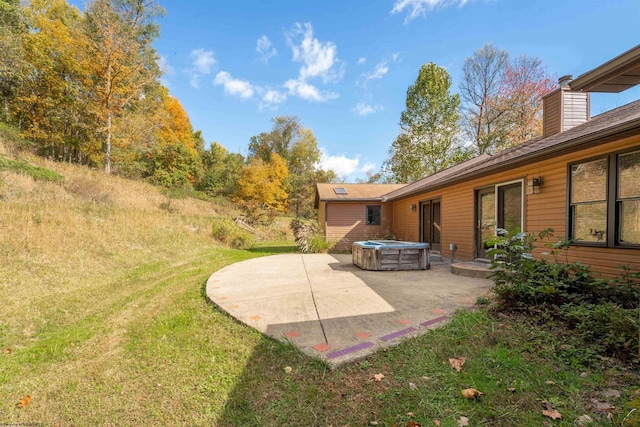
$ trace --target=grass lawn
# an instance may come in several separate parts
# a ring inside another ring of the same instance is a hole
[[[346,367],[331,372],[324,363],[308,358],[289,345],[271,340],[208,304],[203,293],[208,275],[228,264],[254,257],[295,251],[291,242],[263,243],[246,252],[222,248],[210,238],[210,217],[219,214],[216,206],[202,201],[172,200],[171,211],[162,208],[167,198],[151,187],[60,164],[44,164],[64,176],[64,183],[38,182],[15,172],[0,172],[0,302],[0,423],[40,423],[46,426],[124,425],[247,426],[407,426],[412,421],[424,425],[459,426],[467,416],[470,426],[575,426],[579,416],[588,415],[596,425],[620,425],[633,406],[640,406],[637,371],[609,360],[593,358],[566,336],[519,318],[492,316],[484,309],[455,316],[446,326]],[[484,393],[478,400],[464,399],[460,390],[473,387]],[[448,358],[466,357],[461,373],[450,369]],[[557,421],[541,415],[544,404],[563,415]],[[624,421],[624,426],[640,425],[635,412]],[[22,409],[15,405],[28,395],[32,398]]]

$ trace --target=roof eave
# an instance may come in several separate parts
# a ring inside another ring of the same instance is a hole
[[[640,44],[631,49],[590,71],[581,75],[569,83],[570,88],[575,91],[592,92],[596,92],[601,91],[606,92],[617,92],[607,85],[606,83],[630,70],[640,67]],[[623,85],[616,91],[620,92],[633,85],[627,86]]]
[[[384,199],[384,201],[393,201],[405,198],[429,191],[432,191],[447,186],[504,170],[520,166],[529,163],[533,160],[537,161],[553,156],[558,153],[570,150],[577,147],[591,143],[599,139],[609,139],[615,137],[627,137],[640,133],[640,117],[631,121],[599,131],[570,140],[556,146],[546,148],[527,154],[484,168],[479,169],[468,174],[459,175],[453,178],[444,180],[426,188],[417,189],[409,193],[394,197]]]

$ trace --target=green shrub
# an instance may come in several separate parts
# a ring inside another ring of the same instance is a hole
[[[599,353],[608,354],[625,361],[631,356],[636,355],[638,351],[638,330],[640,326],[636,310],[626,309],[612,302],[605,302],[598,304],[568,305],[562,308],[562,312],[568,324],[579,336],[583,342],[587,343]]]
[[[0,156],[0,171],[7,170],[31,176],[34,180],[38,180],[54,182],[61,182],[65,179],[61,175],[54,171],[43,167],[34,166],[23,160],[14,160]]]
[[[499,230],[498,235],[494,241],[489,243],[496,246],[488,252],[492,260],[492,277],[495,284],[494,291],[500,303],[506,306],[517,309],[524,309],[544,304],[550,304],[558,306],[569,303],[579,303],[590,299],[593,292],[593,280],[590,275],[588,267],[578,263],[564,263],[558,261],[558,252],[568,250],[568,243],[564,241],[548,245],[552,249],[553,261],[549,261],[545,259],[534,259],[532,253],[535,241],[553,235],[553,230],[549,229],[540,232],[537,237],[521,232],[509,233],[505,230]]]
[[[235,249],[248,249],[252,247],[255,242],[255,240],[252,234],[240,228],[233,220],[223,217],[215,218],[213,224],[212,229],[213,237],[221,243]]]

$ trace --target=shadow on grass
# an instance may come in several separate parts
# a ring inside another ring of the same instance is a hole
[[[256,253],[267,253],[272,254],[291,253],[295,253],[299,252],[297,246],[293,245],[275,245],[273,246],[269,246],[255,247],[248,249],[249,252]]]

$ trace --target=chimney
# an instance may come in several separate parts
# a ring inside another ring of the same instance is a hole
[[[573,91],[568,87],[573,78],[572,74],[559,78],[559,88],[543,97],[543,137],[545,138],[567,130],[575,126],[583,123],[589,120],[590,116],[589,105],[589,93]]]

